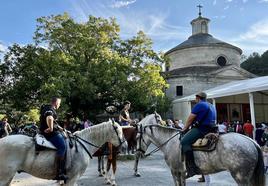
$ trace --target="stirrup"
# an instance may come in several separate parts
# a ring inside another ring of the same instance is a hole
[[[196,166],[192,167],[187,170],[186,176],[186,179],[191,177],[195,175],[201,174],[201,170]]]
[[[194,171],[190,171],[192,172],[187,172],[186,175],[186,179],[194,176],[197,175]]]
[[[199,177],[197,182],[205,182],[205,180],[202,176],[200,179]]]
[[[61,174],[59,175],[54,179],[60,181],[64,181],[64,185],[65,183],[66,185],[68,178],[69,177],[63,174]]]

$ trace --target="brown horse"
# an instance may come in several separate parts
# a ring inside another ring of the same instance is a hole
[[[115,176],[117,165],[117,156],[119,151],[119,147],[116,147],[109,143],[108,144],[109,154],[107,158],[107,162],[105,178],[107,184],[112,184],[113,186],[117,185],[115,181]],[[136,136],[137,134],[137,129],[135,126],[132,126],[128,127],[122,127],[123,131],[124,137],[128,144],[128,149],[135,149],[137,144]],[[99,157],[98,165],[99,175],[103,175],[103,171],[101,169],[101,165],[103,160],[103,156],[101,162],[101,158],[99,155],[98,159]],[[112,173],[109,172],[111,167],[112,165]]]

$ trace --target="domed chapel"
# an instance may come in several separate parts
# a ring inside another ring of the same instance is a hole
[[[239,67],[242,50],[236,46],[230,44],[215,38],[209,33],[209,24],[210,20],[201,15],[201,7],[199,4],[199,16],[191,21],[192,31],[192,35],[185,41],[166,52],[165,54],[170,60],[169,65],[166,69],[167,80],[169,87],[166,91],[166,95],[173,100],[181,98],[202,91],[233,81],[247,79],[255,77],[256,76]],[[171,113],[169,117],[178,117]]]

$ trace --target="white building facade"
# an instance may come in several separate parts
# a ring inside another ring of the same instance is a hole
[[[203,17],[199,13],[199,17],[191,21],[192,29],[192,34],[188,39],[177,46],[167,51],[165,55],[170,58],[170,64],[166,69],[167,81],[170,86],[166,91],[166,95],[173,100],[180,99],[187,96],[227,83],[234,81],[248,79],[256,76],[239,67],[242,50],[235,46],[214,38],[209,32],[209,19]],[[173,102],[172,113],[169,115],[175,119],[181,119],[185,120],[191,111],[189,105],[184,105],[191,103],[183,102]],[[225,103],[224,107],[228,106],[229,103]],[[245,120],[247,116],[239,119]],[[249,107],[249,104],[243,107]]]

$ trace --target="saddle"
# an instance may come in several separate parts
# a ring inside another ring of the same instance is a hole
[[[34,139],[35,139],[36,149],[38,151],[46,149],[46,148],[54,150],[57,150],[57,148],[49,141],[41,134],[37,133],[39,134],[36,134],[36,135]]]
[[[207,152],[215,150],[219,138],[219,134],[215,133],[208,133],[208,134],[203,137],[205,138],[200,138],[196,140],[196,142],[192,144],[192,147],[193,151],[207,151]]]

